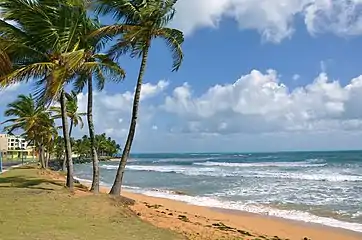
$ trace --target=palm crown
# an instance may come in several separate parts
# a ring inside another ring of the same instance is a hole
[[[174,8],[175,0],[158,1],[154,0],[142,0],[135,1],[121,0],[117,1],[109,0],[99,0],[100,4],[96,11],[105,14],[113,13],[112,14],[115,20],[119,22],[119,24],[104,27],[99,29],[95,34],[101,34],[107,36],[112,36],[121,34],[122,38],[111,48],[109,52],[111,56],[118,57],[126,53],[130,53],[133,56],[141,56],[146,47],[150,46],[151,39],[159,38],[163,39],[172,52],[173,62],[173,69],[174,71],[178,70],[182,63],[183,57],[181,46],[184,40],[183,33],[179,30],[166,27],[173,17],[175,12]]]

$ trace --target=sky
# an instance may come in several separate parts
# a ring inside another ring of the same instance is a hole
[[[142,90],[139,120],[132,152],[252,152],[362,149],[362,64],[360,50],[362,46],[362,0],[179,0],[176,6],[177,13],[170,26],[182,30],[186,36],[183,46],[184,60],[179,72],[171,72],[172,61],[170,53],[165,43],[156,39],[152,44]],[[128,74],[124,82],[117,84],[109,82],[103,92],[96,92],[94,98],[95,104],[94,113],[96,133],[105,132],[123,145],[128,132],[134,90],[140,63],[140,59],[134,59],[124,56],[118,61]],[[0,91],[0,113],[4,111],[6,105],[21,93],[28,93],[33,89],[31,85],[19,84]],[[79,94],[79,106],[82,112],[86,110],[87,92]],[[87,134],[87,125],[82,129],[74,130],[75,137]],[[0,114],[0,122],[6,119]],[[105,22],[110,21],[106,16]]]

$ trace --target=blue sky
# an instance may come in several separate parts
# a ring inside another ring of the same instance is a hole
[[[177,6],[177,15],[171,25],[184,31],[186,36],[183,48],[185,57],[181,69],[176,73],[171,72],[171,55],[162,41],[155,41],[152,46],[145,77],[138,130],[133,151],[138,152],[188,152],[313,150],[346,149],[360,149],[362,145],[362,111],[359,107],[362,96],[362,68],[359,50],[362,45],[362,24],[360,12],[362,1],[298,0],[273,0],[256,2],[249,0],[180,0]],[[120,60],[121,65],[127,72],[127,79],[121,84],[108,83],[104,92],[95,95],[95,110],[96,132],[106,132],[123,144],[127,133],[134,86],[140,64],[139,60],[125,57]],[[29,92],[29,86],[19,85],[0,92],[0,111],[20,93]],[[79,96],[81,109],[85,110],[86,92]],[[75,131],[76,135],[87,134],[87,127]]]

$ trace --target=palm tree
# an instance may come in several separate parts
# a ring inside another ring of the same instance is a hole
[[[73,126],[75,127],[79,125],[82,129],[84,125],[82,117],[83,115],[84,117],[85,113],[80,113],[78,110],[78,103],[77,92],[73,91],[69,94],[70,93],[65,93],[66,99],[66,114],[70,121],[69,136],[71,139]],[[61,107],[57,106],[51,106],[50,111],[55,113],[56,114],[52,117],[56,119],[61,118],[62,118],[62,112]],[[63,165],[64,167],[67,161],[65,157]]]
[[[82,129],[84,125],[82,117],[86,115],[86,113],[79,112],[78,105],[78,101],[77,94],[75,91],[71,91],[71,93],[66,93],[66,102],[67,116],[70,120],[69,136],[71,137],[73,128],[74,127],[80,126]],[[61,116],[61,108],[58,106],[53,106],[49,109],[56,114],[53,117],[57,119],[62,117]]]
[[[99,156],[103,156],[107,146],[107,141],[106,134],[104,133],[100,135],[96,135],[95,138],[95,146],[99,155]]]
[[[73,190],[73,169],[72,154],[67,117],[66,97],[64,87],[81,73],[87,72],[93,72],[105,66],[101,61],[93,61],[89,57],[89,51],[81,47],[81,41],[84,37],[85,30],[89,21],[83,0],[55,0],[51,1],[43,0],[34,1],[12,0],[1,0],[0,4],[3,14],[3,20],[0,20],[0,47],[9,57],[12,63],[13,71],[9,74],[0,78],[0,84],[4,86],[21,81],[27,81],[34,79],[38,87],[37,95],[43,104],[56,100],[60,100],[63,132],[65,147],[65,154],[67,161],[67,185],[70,190]],[[7,21],[14,21],[14,25],[9,24]],[[5,64],[0,61],[0,66]]]
[[[30,141],[35,144],[39,151],[39,158],[42,169],[47,167],[47,162],[45,158],[45,149],[49,146],[51,142],[57,135],[54,121],[46,110],[43,106],[36,105],[34,98],[30,95],[19,95],[17,99],[13,102],[7,105],[7,109],[5,112],[5,117],[12,117],[1,124],[10,124],[3,129],[10,134],[17,130],[21,130],[28,141]],[[50,149],[48,148],[48,154]]]
[[[13,64],[14,70],[9,74],[1,78],[2,85],[7,85],[21,81],[27,81],[34,78],[39,89],[36,93],[43,103],[51,102],[56,99],[60,99],[63,131],[68,169],[67,186],[73,191],[73,177],[68,177],[73,175],[73,168],[68,122],[66,116],[66,101],[64,89],[64,85],[72,78],[81,64],[85,54],[83,50],[77,48],[78,36],[78,29],[82,20],[83,11],[79,8],[75,9],[64,1],[38,1],[2,0],[0,6],[5,13],[3,16],[4,20],[0,20],[0,29],[4,36],[0,40],[1,47],[9,56]],[[6,20],[14,21],[15,25],[10,25]]]
[[[121,24],[117,24],[110,26],[106,26],[98,30],[97,34],[103,34],[109,36],[121,35],[122,36],[115,45],[111,48],[109,52],[111,56],[118,57],[123,54],[128,52],[133,57],[140,57],[142,58],[134,96],[131,121],[128,135],[114,183],[110,192],[113,195],[119,195],[121,191],[121,187],[125,168],[130,152],[135,133],[137,121],[139,104],[143,78],[145,72],[149,50],[152,40],[158,38],[163,39],[172,52],[173,62],[173,71],[177,71],[182,63],[183,57],[181,46],[184,40],[183,33],[178,30],[165,27],[173,18],[175,11],[174,6],[177,0],[98,0],[99,4],[97,12],[104,14],[112,13],[112,16]]]
[[[99,193],[99,164],[98,155],[96,147],[95,131],[93,119],[93,83],[95,81],[98,91],[102,91],[105,85],[106,79],[117,83],[124,79],[125,73],[122,68],[105,54],[99,53],[99,52],[104,46],[105,42],[109,40],[109,38],[95,35],[90,35],[101,27],[97,19],[88,19],[86,27],[84,29],[83,36],[86,36],[81,39],[80,45],[87,50],[88,56],[85,64],[96,65],[91,71],[84,70],[75,82],[75,87],[78,92],[82,91],[87,84],[88,91],[87,107],[87,120],[90,140],[91,154],[93,166],[93,174],[92,185],[90,190],[95,193]]]

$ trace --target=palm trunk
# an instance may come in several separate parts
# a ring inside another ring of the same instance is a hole
[[[121,192],[122,183],[126,164],[130,153],[136,129],[138,112],[140,97],[142,85],[143,76],[145,71],[147,60],[150,43],[150,40],[146,45],[143,51],[143,55],[138,77],[137,84],[134,96],[132,114],[132,116],[128,136],[126,142],[119,165],[114,183],[109,194],[118,196]]]
[[[71,139],[72,131],[74,123],[73,119],[71,119],[69,131],[69,136]]]
[[[45,153],[44,146],[42,145],[40,145],[39,154],[40,164],[41,162],[41,168],[45,169],[43,168],[45,168],[45,155],[44,157]]]
[[[68,126],[68,123],[66,111],[66,99],[64,90],[62,90],[60,98],[61,109],[62,121],[64,139],[65,147],[65,154],[67,161],[67,177],[66,186],[72,191],[74,190],[73,171],[72,151],[70,141]]]
[[[45,168],[48,168],[49,167],[49,163],[51,156],[50,152],[48,151],[50,150],[48,150],[47,157],[45,163]],[[49,148],[47,149],[51,149]]]
[[[65,171],[66,171],[67,163],[66,157],[64,156],[62,167],[62,170]]]
[[[95,146],[94,126],[93,121],[93,113],[92,115],[93,107],[93,81],[91,75],[88,80],[88,94],[87,119],[88,123],[90,140],[91,146],[91,154],[93,166],[93,174],[92,185],[90,191],[94,192],[95,193],[99,193],[99,184],[100,180],[99,171],[99,164],[98,155]]]

